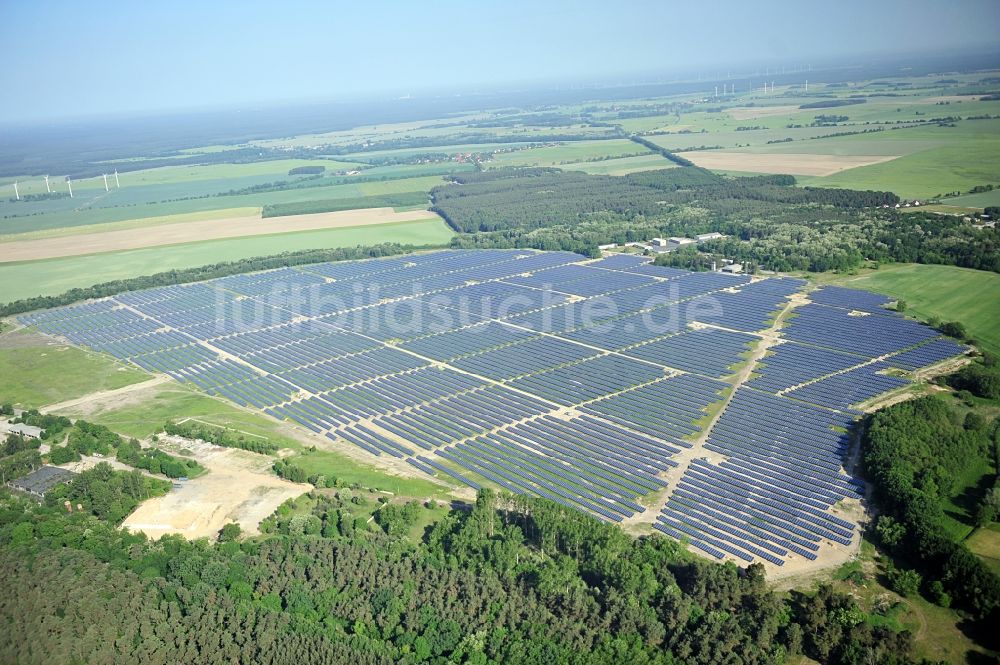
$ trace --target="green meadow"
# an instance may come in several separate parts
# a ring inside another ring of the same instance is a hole
[[[114,361],[109,358],[73,347],[56,344],[47,344],[20,331],[0,334],[0,403],[11,402],[20,407],[35,408],[80,397],[94,392],[117,389],[147,380],[151,377],[142,370]]]
[[[637,156],[617,158],[563,164],[559,167],[565,170],[580,171],[595,175],[608,175],[619,176],[637,172],[670,168],[677,166],[659,154],[651,153]]]
[[[488,165],[491,169],[512,166],[561,166],[581,162],[628,156],[649,154],[648,149],[634,142],[623,139],[613,139],[609,140],[564,142],[557,145],[533,148],[495,155]]]

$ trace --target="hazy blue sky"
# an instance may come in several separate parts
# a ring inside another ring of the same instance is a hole
[[[308,99],[328,100],[367,94],[402,95],[432,88],[484,89],[522,82],[601,80],[637,72],[672,71],[713,64],[799,62],[824,56],[983,46],[994,43],[1000,22],[999,0],[887,0],[702,2],[501,1],[260,2],[106,1],[92,3],[29,0],[4,3],[0,20],[0,120],[13,121],[54,117]]]

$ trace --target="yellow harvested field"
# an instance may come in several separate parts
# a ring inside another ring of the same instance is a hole
[[[820,155],[816,154],[760,154],[736,152],[706,151],[692,151],[680,153],[698,166],[715,170],[754,173],[783,174],[810,176],[826,176],[850,169],[891,161],[899,156]]]
[[[437,217],[435,213],[423,210],[399,212],[386,207],[280,217],[262,218],[259,213],[228,218],[160,224],[149,227],[125,228],[59,237],[50,237],[0,242],[0,263],[46,259],[136,249],[201,241],[295,232],[364,226],[433,219]]]
[[[744,107],[739,107],[728,109],[728,113],[734,120],[748,120],[766,117],[791,114],[800,111],[799,107],[794,105],[786,105],[782,106]]]
[[[194,451],[194,456],[209,472],[192,480],[176,482],[177,486],[166,495],[145,501],[124,521],[123,527],[136,532],[141,532],[154,539],[167,534],[178,534],[188,539],[207,537],[213,539],[225,524],[231,522],[239,523],[243,531],[250,534],[259,533],[258,525],[285,501],[310,491],[312,485],[295,483],[280,479],[270,471],[271,457],[240,450],[223,448],[206,443],[185,441],[183,448]]]

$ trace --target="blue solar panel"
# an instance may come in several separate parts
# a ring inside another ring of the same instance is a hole
[[[283,268],[187,285],[159,287],[18,317],[23,323],[156,372],[326,436],[334,446],[354,446],[372,456],[404,462],[413,471],[477,489],[484,483],[548,499],[614,523],[644,511],[653,492],[664,498],[654,528],[713,557],[781,565],[791,557],[814,559],[824,546],[854,542],[856,527],[837,507],[863,495],[863,484],[843,471],[856,404],[908,382],[901,374],[967,351],[964,347],[885,308],[888,298],[834,286],[811,290],[803,280],[700,273],[652,265],[647,257],[619,255],[593,261],[571,253],[524,250],[457,250]],[[732,374],[760,342],[771,349],[715,418],[732,387]],[[677,454],[696,444],[698,453],[678,466]],[[794,304],[793,314],[775,327],[776,315]],[[812,301],[802,306],[794,293],[804,294]]]

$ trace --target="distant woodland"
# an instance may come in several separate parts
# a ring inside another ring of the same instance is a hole
[[[599,244],[643,241],[651,238],[719,231],[729,237],[704,244],[701,249],[773,270],[849,270],[867,261],[931,262],[1000,272],[1000,232],[994,229],[976,229],[959,218],[919,213],[901,214],[891,207],[900,200],[893,193],[795,186],[793,176],[724,177],[696,167],[681,167],[617,177],[592,175],[548,169],[512,169],[452,175],[453,184],[432,189],[433,208],[460,234],[453,242],[457,247],[529,247],[568,250],[594,256]]]

